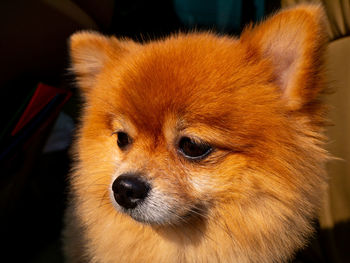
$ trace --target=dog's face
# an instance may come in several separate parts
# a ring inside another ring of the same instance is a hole
[[[317,96],[322,87],[321,65],[324,42],[319,8],[305,7],[277,15],[258,27],[246,30],[240,39],[221,37],[203,33],[173,36],[167,39],[142,45],[128,40],[122,41],[92,33],[79,33],[71,39],[73,67],[78,76],[78,81],[86,100],[82,125],[77,146],[79,175],[74,179],[74,185],[84,198],[99,208],[127,215],[139,222],[154,225],[182,225],[194,219],[210,221],[225,217],[236,225],[228,227],[246,234],[261,229],[262,236],[271,231],[287,238],[288,234],[280,232],[298,223],[304,232],[309,226],[307,221],[319,204],[319,189],[324,189],[325,181],[322,165],[327,156],[319,146],[322,140],[320,133],[321,105],[317,100]],[[296,233],[301,239],[301,235],[296,229]]]
[[[94,149],[92,157],[101,164],[93,163],[92,171],[110,164],[109,170],[102,172],[103,181],[110,185],[109,192],[113,205],[119,210],[128,214],[137,221],[153,224],[169,224],[180,223],[190,216],[207,213],[209,208],[217,203],[239,203],[241,199],[254,196],[261,190],[254,187],[257,179],[248,174],[255,169],[253,162],[264,161],[273,154],[269,148],[276,147],[282,137],[293,136],[284,117],[285,111],[279,95],[279,88],[273,84],[272,73],[267,62],[255,58],[253,52],[236,40],[215,37],[211,35],[200,34],[192,36],[181,36],[158,43],[150,43],[135,50],[116,66],[112,61],[100,74],[95,88],[90,92],[83,137],[90,140],[87,147]],[[98,158],[94,154],[102,154],[104,159]],[[269,179],[274,183],[284,183]]]
[[[186,217],[203,209],[216,202],[233,201],[242,197],[251,185],[253,178],[242,180],[252,158],[258,158],[256,147],[267,147],[259,144],[276,144],[276,135],[271,135],[271,130],[278,131],[278,137],[289,128],[282,127],[283,115],[277,87],[270,84],[271,75],[266,73],[269,69],[260,62],[251,58],[250,51],[240,46],[237,41],[218,39],[211,36],[199,35],[192,37],[184,37],[167,43],[151,44],[136,54],[127,62],[130,66],[120,73],[117,66],[114,71],[107,70],[101,74],[101,86],[112,89],[111,85],[118,87],[115,94],[105,93],[107,97],[99,93],[95,94],[96,98],[116,107],[105,112],[109,117],[99,116],[100,121],[110,121],[106,135],[111,137],[112,141],[108,147],[117,150],[110,157],[110,161],[115,163],[114,171],[110,173],[112,187],[110,191],[114,205],[120,210],[127,213],[136,220],[148,223],[170,224],[183,221]],[[100,107],[101,102],[97,101],[96,109]],[[259,158],[264,158],[264,154],[259,154]]]

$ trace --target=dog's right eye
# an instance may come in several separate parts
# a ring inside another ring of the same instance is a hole
[[[183,155],[188,159],[196,161],[203,159],[211,153],[213,149],[210,145],[204,142],[199,142],[195,141],[188,137],[182,137],[179,142],[178,146],[179,148],[179,152]]]
[[[119,131],[114,133],[117,135],[117,141],[118,147],[122,150],[123,150],[131,143],[131,139],[127,133],[125,132]]]

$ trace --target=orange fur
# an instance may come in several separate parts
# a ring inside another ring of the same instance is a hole
[[[322,10],[319,6],[305,5],[280,12],[254,28],[247,28],[239,39],[206,33],[178,34],[162,40],[141,44],[89,32],[76,33],[71,39],[72,70],[76,73],[78,82],[86,102],[75,148],[76,164],[71,176],[71,203],[66,213],[65,252],[69,262],[255,262],[284,262],[292,257],[296,250],[303,247],[312,230],[311,222],[317,215],[327,183],[324,164],[329,157],[322,147],[325,139],[323,135],[324,108],[318,97],[324,86],[322,62],[326,41],[323,29]],[[159,198],[171,211],[170,219],[157,223],[140,223],[115,208],[110,193],[113,179],[124,172],[139,171],[160,194]],[[187,160],[177,152],[177,140],[184,135],[199,138],[213,146],[215,150],[206,158],[197,162]],[[134,141],[127,151],[120,150],[112,133],[121,129],[126,131]]]

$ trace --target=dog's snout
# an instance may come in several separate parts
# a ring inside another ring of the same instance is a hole
[[[136,207],[139,203],[145,199],[150,189],[150,185],[142,179],[139,175],[135,174],[122,174],[114,181],[112,185],[112,189],[114,193],[114,197],[117,203],[121,206],[127,209],[131,209]]]

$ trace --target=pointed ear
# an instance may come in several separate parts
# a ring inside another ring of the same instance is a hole
[[[325,26],[323,9],[319,6],[315,5],[301,5],[294,8],[288,9],[278,13],[256,27],[246,29],[241,36],[241,41],[257,51],[263,59],[267,59],[273,68],[274,76],[278,85],[281,90],[282,98],[285,102],[286,106],[291,110],[296,110],[300,109],[306,104],[316,98],[318,94],[323,88],[323,59],[327,38]]]
[[[92,88],[95,84],[97,76],[109,61],[117,62],[129,49],[128,43],[137,44],[131,41],[127,41],[119,40],[113,37],[107,37],[95,32],[84,31],[73,34],[70,38],[69,43],[70,45],[71,69],[76,76],[79,88],[83,91],[83,95],[86,95]]]

